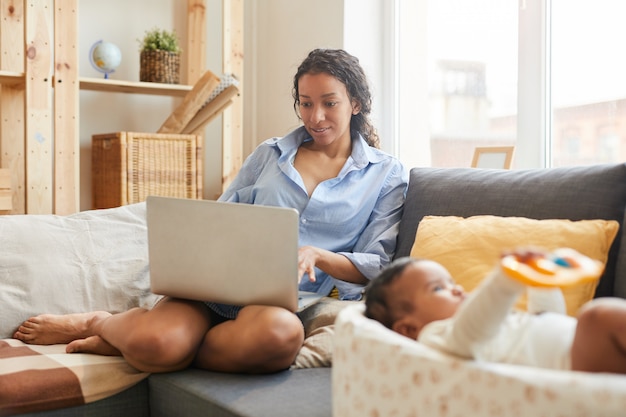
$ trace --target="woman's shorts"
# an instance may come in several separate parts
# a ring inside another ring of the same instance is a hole
[[[235,319],[240,311],[244,307],[226,304],[211,302],[205,302],[205,305],[223,321],[226,320],[231,320]],[[302,321],[301,317],[299,313],[295,313],[298,318]]]

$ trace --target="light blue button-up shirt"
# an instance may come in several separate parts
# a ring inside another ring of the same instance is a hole
[[[337,177],[321,182],[309,198],[304,182],[293,164],[299,145],[312,139],[303,126],[283,137],[270,139],[261,144],[246,160],[235,179],[219,199],[225,201],[295,208],[300,213],[299,242],[301,246],[310,245],[341,254],[349,258],[365,277],[372,279],[392,260],[396,246],[396,239],[408,182],[408,173],[397,159],[377,149],[370,147],[361,136],[353,138],[352,153]],[[300,289],[327,295],[336,285],[341,299],[361,299],[363,286],[338,280],[317,269],[315,282],[309,282],[307,275],[301,280]]]

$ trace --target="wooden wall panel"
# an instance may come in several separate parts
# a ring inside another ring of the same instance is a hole
[[[55,4],[54,19],[54,102],[53,110],[54,116],[54,213],[63,215],[80,211],[79,157],[80,151],[79,128],[78,122],[79,116],[78,47],[78,0],[56,0]]]
[[[243,145],[243,92],[244,88],[243,69],[244,58],[243,53],[243,28],[244,12],[243,0],[223,0],[223,40],[224,46],[223,51],[223,72],[233,74],[239,81],[239,95],[233,98],[233,104],[224,111],[222,120],[223,126],[223,145],[222,190],[225,190],[235,177],[242,165]]]
[[[23,75],[20,82],[7,83],[0,86],[0,167],[9,170],[11,195],[11,208],[8,213],[15,214],[22,214],[26,212],[25,191],[25,174],[24,170],[25,162],[24,150],[25,128],[24,120],[25,114],[25,105]],[[24,0],[0,0],[0,53],[0,70],[12,73],[24,73]],[[7,214],[3,209],[2,214]]]
[[[188,0],[187,37],[187,45],[184,51],[187,61],[186,85],[194,85],[206,71],[206,49],[207,51],[206,40],[207,33],[206,26],[206,0]]]
[[[52,104],[52,15],[53,2],[49,0],[39,0],[35,2],[29,2],[25,3],[26,46],[25,82],[26,96],[26,211],[29,214],[45,214],[52,213],[52,161],[53,157]]]

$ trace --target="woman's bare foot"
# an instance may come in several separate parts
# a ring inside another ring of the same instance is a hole
[[[111,316],[110,313],[102,311],[95,312],[60,315],[44,314],[32,317],[22,323],[12,337],[25,343],[41,345],[60,344],[69,343],[74,340],[79,339],[84,339],[93,335],[91,327],[94,322]]]
[[[68,344],[66,348],[66,353],[89,353],[110,356],[122,356],[120,351],[98,336],[91,336],[84,339],[77,339]]]

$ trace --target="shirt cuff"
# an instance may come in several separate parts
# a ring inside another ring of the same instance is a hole
[[[378,276],[383,268],[388,265],[381,265],[381,258],[379,255],[371,253],[361,253],[341,252],[337,253],[348,258],[363,275],[369,280],[370,280]]]

